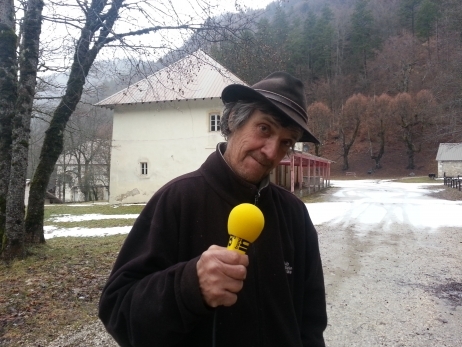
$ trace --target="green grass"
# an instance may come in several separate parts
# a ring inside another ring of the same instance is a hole
[[[103,237],[60,237],[47,240],[45,244],[32,246],[28,250],[29,256],[23,260],[17,260],[8,265],[0,264],[0,346],[8,346],[12,347],[45,345],[59,336],[65,330],[81,327],[97,319],[97,305],[101,292],[126,235],[115,235]],[[133,225],[135,218],[96,219],[87,221],[57,222],[52,219],[59,216],[94,214],[110,215],[139,214],[145,205],[113,206],[106,204],[88,205],[84,204],[62,205],[46,205],[44,225],[51,225],[61,228],[81,227],[86,228],[101,228]]]
[[[441,183],[442,186],[444,181],[431,179],[427,176],[420,176],[416,177],[414,176],[412,177],[405,177],[398,179],[393,180],[397,182],[408,183]]]
[[[76,205],[49,205],[45,206],[44,226],[55,226],[61,228],[71,228],[75,227],[88,228],[100,228],[111,227],[130,226],[134,224],[135,218],[130,218],[99,219],[84,221],[60,222],[52,220],[56,217],[71,215],[97,214],[108,215],[139,214],[145,205],[114,206],[105,204],[103,205],[92,205],[88,206],[75,204]]]
[[[101,205],[96,204],[94,205],[78,204],[68,205],[54,204],[45,206],[45,213],[44,218],[46,220],[53,216],[62,215],[72,215],[95,214],[113,215],[124,214],[139,214],[145,205],[126,205],[128,206],[120,205],[122,206],[105,204]]]
[[[44,223],[44,225],[51,225],[55,226],[59,228],[73,228],[77,227],[84,228],[108,228],[113,227],[132,226],[136,220],[133,218],[127,218],[129,219],[123,218],[123,219],[119,218],[117,219],[103,219],[83,221],[67,222],[53,222],[49,221]]]

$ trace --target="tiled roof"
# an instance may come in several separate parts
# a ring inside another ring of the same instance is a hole
[[[462,161],[462,143],[440,143],[436,158],[437,161]]]
[[[219,98],[224,87],[230,84],[247,84],[203,52],[200,50],[164,68],[142,80],[118,92],[96,104],[97,106],[114,107],[115,105],[159,102],[177,100],[189,100],[213,98]]]

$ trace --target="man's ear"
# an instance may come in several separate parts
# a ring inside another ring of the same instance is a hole
[[[228,126],[228,131],[231,133],[228,135],[228,139],[234,131],[233,126],[233,121],[235,113],[234,111],[231,111],[229,115],[227,120]]]

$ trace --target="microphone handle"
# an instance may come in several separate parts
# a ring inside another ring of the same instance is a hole
[[[242,254],[246,254],[249,247],[251,243],[250,242],[236,236],[232,235],[231,234],[229,240],[228,244],[227,249],[235,251]]]

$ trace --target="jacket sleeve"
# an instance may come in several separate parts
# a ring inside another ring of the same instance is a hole
[[[306,228],[306,243],[305,247],[306,253],[306,260],[304,291],[301,337],[303,342],[303,346],[310,347],[325,347],[323,332],[327,325],[326,299],[322,264],[321,260],[317,233],[308,214],[306,207],[304,209]]]
[[[121,346],[131,347],[175,345],[181,341],[186,333],[190,332],[199,321],[213,312],[203,301],[199,286],[196,268],[198,256],[179,261],[179,224],[175,209],[162,198],[154,196],[137,219],[118,256],[111,274],[102,292],[99,307],[99,316],[108,331]]]

